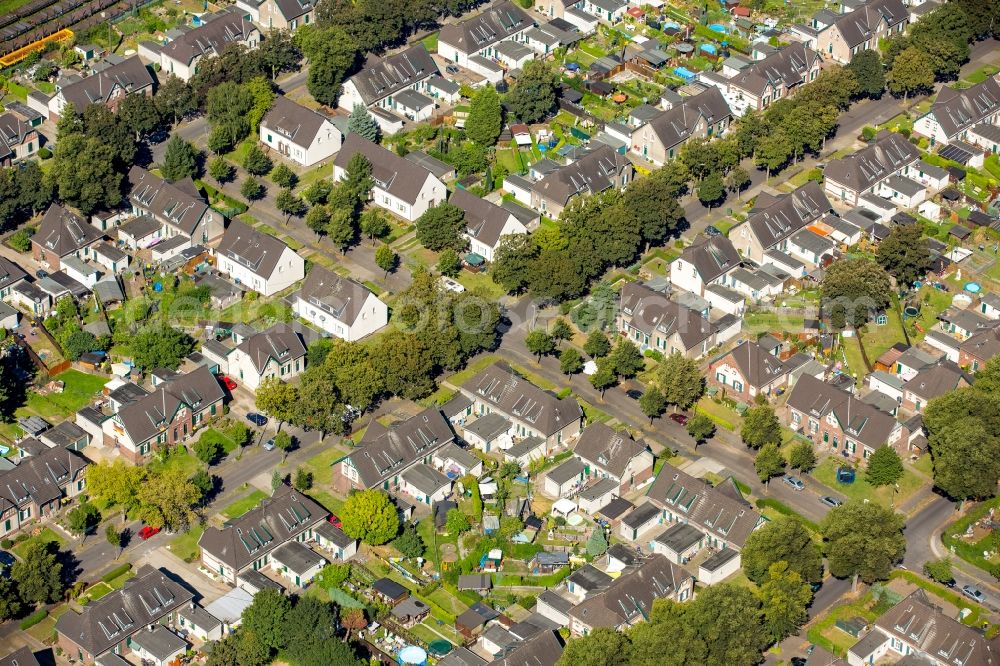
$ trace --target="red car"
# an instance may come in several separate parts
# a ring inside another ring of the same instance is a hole
[[[684,426],[688,423],[688,418],[686,415],[678,413],[669,414],[669,418],[680,425]]]
[[[147,540],[155,535],[161,531],[161,528],[152,526],[146,525],[138,532],[138,536],[143,540]]]
[[[227,390],[232,391],[236,389],[237,385],[235,381],[225,375],[219,375],[219,381],[224,385]]]
[[[335,514],[331,514],[328,518],[328,522],[329,522],[338,528],[342,528],[342,522],[340,518]]]

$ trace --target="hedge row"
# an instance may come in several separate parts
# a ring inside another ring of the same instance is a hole
[[[102,576],[101,580],[106,583],[110,583],[114,580],[132,569],[132,563],[124,563]]]
[[[22,631],[34,626],[41,622],[48,616],[48,611],[43,608],[36,611],[21,621],[19,626]]]

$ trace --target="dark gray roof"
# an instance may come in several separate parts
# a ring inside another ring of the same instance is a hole
[[[555,482],[561,485],[582,474],[584,470],[584,463],[578,458],[574,457],[567,460],[549,472],[547,476]]]
[[[230,259],[265,279],[270,277],[274,272],[282,254],[288,247],[284,242],[271,235],[257,230],[238,220],[233,220],[229,225],[217,249],[217,253]]]
[[[26,277],[27,273],[18,265],[5,257],[0,257],[0,289],[5,289]]]
[[[773,199],[768,206],[755,208],[746,223],[757,238],[765,250],[769,249],[802,228],[820,218],[833,209],[820,184],[810,181],[789,194],[781,195]]]
[[[458,23],[445,25],[440,31],[439,40],[463,53],[472,54],[480,51],[534,25],[533,20],[520,8],[509,1],[505,0],[485,9],[477,15]]]
[[[163,661],[187,648],[187,642],[164,626],[157,625],[149,627],[147,631],[140,631],[132,636],[131,643],[153,656],[157,659]]]
[[[540,438],[532,436],[524,439],[505,451],[505,456],[513,458],[518,458],[529,453],[539,447],[544,446],[545,442]]]
[[[294,144],[304,148],[310,147],[316,138],[323,126],[329,119],[318,112],[299,105],[283,95],[279,95],[275,97],[271,108],[262,121],[262,127],[277,133]]]
[[[403,472],[401,476],[406,482],[425,494],[431,495],[443,487],[451,485],[451,481],[447,477],[428,465],[419,462]]]
[[[655,600],[674,596],[682,585],[692,576],[662,555],[654,554],[644,559],[634,568],[625,572],[605,589],[589,597],[569,611],[569,615],[592,628],[617,628],[647,617],[652,610]]]
[[[346,548],[355,543],[355,540],[349,537],[339,528],[327,521],[323,521],[314,528],[313,532],[319,536],[333,543],[340,548]]]
[[[140,215],[119,226],[118,232],[122,234],[129,236],[137,241],[139,241],[160,231],[162,227],[162,223],[151,215]]]
[[[69,611],[60,616],[56,624],[56,630],[92,655],[99,656],[131,636],[166,617],[176,609],[191,601],[193,594],[184,587],[149,565],[143,565],[122,589],[115,591],[83,608],[81,613]]]
[[[475,195],[462,188],[457,188],[450,198],[449,203],[463,210],[465,214],[466,232],[469,236],[490,247],[496,247],[506,224],[513,215],[509,210]]]
[[[391,615],[395,618],[405,621],[414,620],[423,616],[430,612],[430,607],[423,601],[414,597],[409,597],[391,609]]]
[[[470,469],[481,463],[480,459],[469,450],[462,448],[452,441],[440,449],[436,454],[440,458],[446,460],[450,459],[457,463],[463,467]]]
[[[865,191],[907,165],[919,160],[920,150],[899,133],[882,131],[874,144],[844,158],[830,161],[824,170],[824,177],[859,192]]]
[[[489,664],[489,666],[553,666],[558,661],[562,654],[563,646],[556,632],[546,630],[524,641],[517,642],[507,651]]]
[[[575,194],[596,194],[613,187],[615,181],[624,171],[633,168],[627,157],[618,153],[609,145],[602,145],[570,164],[546,176],[533,185],[533,191],[564,206]]]
[[[881,25],[883,21],[887,24],[887,32],[893,32],[896,26],[907,21],[909,17],[908,9],[901,0],[870,0],[860,7],[837,18],[835,24],[849,48],[854,48],[871,39],[877,32],[881,32]]]
[[[88,437],[88,433],[81,427],[72,421],[63,421],[39,435],[44,440],[48,440],[54,446],[60,448],[66,448],[76,444],[85,437]]]
[[[775,87],[789,88],[805,83],[807,74],[814,64],[820,57],[818,53],[799,42],[795,42],[774,52],[762,59],[741,70],[737,75],[730,80],[731,85],[757,96],[761,95],[769,83]]]
[[[458,590],[483,590],[492,588],[492,578],[487,574],[469,574],[467,575],[460,575],[458,581]]]
[[[569,581],[585,590],[589,592],[597,590],[608,586],[613,581],[612,577],[588,563],[584,565],[572,573],[568,578]]]
[[[441,410],[446,417],[451,418],[460,415],[468,409],[473,403],[471,399],[459,391],[443,405],[441,406]]]
[[[630,317],[629,325],[651,336],[657,329],[667,336],[677,333],[685,346],[690,349],[702,343],[717,332],[718,327],[711,323],[699,313],[669,299],[665,294],[655,291],[643,283],[633,282],[623,286],[621,292],[621,309],[626,316]]]
[[[573,606],[573,602],[550,589],[548,589],[538,595],[537,599],[558,611],[565,613],[569,611]]]
[[[430,173],[427,169],[403,158],[388,150],[354,133],[349,132],[334,162],[335,166],[346,169],[352,157],[357,153],[361,153],[372,164],[372,176],[377,186],[402,200],[411,204],[415,202]]]
[[[908,196],[913,196],[926,189],[923,185],[906,177],[898,175],[891,175],[885,181],[885,186],[895,191]]]
[[[23,508],[29,503],[43,505],[60,499],[63,494],[62,489],[79,477],[80,473],[89,463],[86,459],[74,451],[62,447],[50,448],[31,438],[27,438],[18,443],[18,447],[29,451],[30,455],[12,469],[0,472],[0,516],[14,508]],[[37,443],[38,447],[31,447],[31,442]]]
[[[458,647],[437,662],[438,666],[485,666],[486,661],[466,648],[462,647]]]
[[[661,509],[652,502],[647,502],[638,506],[621,520],[625,526],[632,528],[639,528],[655,518],[660,514]]]
[[[210,631],[222,625],[221,621],[198,604],[192,604],[178,609],[178,615],[195,626]]]
[[[974,127],[972,131],[976,134],[989,140],[995,143],[1000,143],[1000,126],[986,123],[980,123]]]
[[[220,55],[230,44],[245,42],[250,32],[256,29],[252,22],[245,18],[245,12],[237,7],[233,6],[203,18],[206,22],[199,26],[186,32],[161,48],[161,52],[179,62],[189,65],[196,58],[201,56]]]
[[[937,365],[920,371],[911,379],[903,385],[903,390],[911,392],[926,401],[954,390],[964,381],[968,384],[972,384],[972,378],[966,375],[958,365],[949,361],[943,361]]]
[[[310,0],[275,0],[275,3],[286,21],[298,18],[313,10],[315,4]]]
[[[306,347],[299,333],[289,326],[284,324],[276,324],[265,331],[250,335],[236,348],[248,356],[258,373],[262,372],[271,360],[283,364],[295,359],[303,358],[306,354]]]
[[[378,486],[386,479],[401,472],[411,465],[432,453],[455,438],[448,422],[437,408],[429,408],[407,420],[387,428],[373,419],[370,423],[357,447],[343,461],[357,470],[361,483],[367,488]]]
[[[679,145],[691,137],[699,122],[704,119],[706,123],[713,125],[731,117],[731,111],[720,89],[711,85],[704,91],[697,95],[685,98],[679,103],[651,118],[648,123],[666,150]]]
[[[741,547],[749,535],[756,527],[761,518],[758,512],[725,482],[714,487],[668,464],[664,464],[647,493],[648,497],[656,503],[669,509],[676,515],[687,516],[690,523],[695,525],[707,534],[717,538],[722,538]]]
[[[290,540],[275,549],[271,554],[271,558],[279,562],[295,574],[302,575],[319,565],[325,563],[326,559],[306,545],[298,541]]]
[[[238,571],[270,552],[280,545],[292,539],[326,517],[327,513],[317,502],[285,485],[281,485],[271,497],[264,500],[255,508],[240,517],[228,522],[222,529],[209,525],[199,541],[199,546],[217,559]]]
[[[609,520],[614,520],[621,516],[634,507],[634,504],[626,499],[618,497],[612,500],[606,505],[600,509],[598,513]]]
[[[258,570],[249,569],[237,575],[237,580],[245,583],[258,590],[269,589],[273,589],[280,592],[285,590],[284,586],[268,577]]]
[[[12,113],[0,113],[0,146],[4,145],[12,149],[22,144],[26,141],[28,134],[32,132],[33,128],[17,116]]]
[[[815,233],[811,230],[807,228],[799,231],[791,236],[790,242],[796,246],[809,251],[817,255],[820,255],[836,247],[836,244],[830,239]]]
[[[0,666],[39,666],[39,662],[29,646],[24,646],[0,659]]]
[[[440,180],[455,176],[455,167],[429,155],[423,151],[418,150],[407,153],[405,159],[425,169]]]
[[[707,283],[712,281],[739,265],[741,258],[730,240],[724,236],[715,236],[684,249],[680,258],[694,265],[702,281]]]
[[[895,418],[863,402],[851,394],[809,375],[803,375],[797,381],[788,399],[788,405],[800,412],[819,420],[832,412],[847,436],[851,437],[873,449],[886,444],[889,436],[897,424]]]
[[[388,578],[383,577],[373,582],[372,587],[375,591],[391,599],[396,599],[409,594],[408,589],[402,585]]]
[[[356,282],[338,275],[319,265],[313,267],[305,279],[297,297],[310,305],[316,307],[349,326],[354,324],[368,298],[372,293],[369,289]]]
[[[948,137],[952,137],[981,122],[986,118],[1000,110],[1000,83],[993,77],[988,77],[986,80],[967,89],[959,90],[949,87],[942,88],[935,100],[930,112]]]
[[[767,352],[757,343],[745,341],[730,352],[721,356],[709,365],[714,368],[715,364],[725,358],[731,358],[744,378],[751,387],[759,388],[769,384],[780,377],[788,371],[783,362],[777,357]]]
[[[602,497],[608,494],[619,490],[621,484],[610,478],[603,478],[583,489],[579,494],[580,498],[585,500],[592,501]]]
[[[131,440],[137,445],[146,442],[161,432],[161,428],[171,423],[178,410],[186,408],[195,413],[199,413],[222,400],[225,394],[214,375],[205,366],[200,366],[188,373],[161,384],[151,393],[121,408],[115,418],[119,420]]]
[[[461,388],[468,395],[491,406],[495,410],[515,419],[531,424],[544,436],[548,436],[581,419],[584,413],[576,401],[571,398],[558,398],[554,395],[537,387],[530,382],[514,374],[506,363],[496,363],[476,375],[464,383]]]
[[[485,441],[491,441],[498,436],[510,430],[513,424],[504,416],[496,411],[477,418],[464,426],[465,430],[478,436]]]
[[[710,572],[716,571],[728,562],[739,555],[739,551],[730,548],[720,550],[713,554],[701,563],[700,567]]]
[[[619,478],[623,475],[629,464],[632,460],[646,452],[647,446],[644,440],[635,441],[627,431],[616,431],[602,422],[594,422],[583,430],[574,449],[574,455],[589,463]]]
[[[48,252],[52,252],[61,257],[71,254],[93,243],[101,238],[102,234],[95,228],[87,223],[78,215],[59,204],[52,204],[47,211],[42,219],[37,232],[32,237],[32,241]]]
[[[82,113],[86,106],[91,103],[106,104],[121,89],[126,94],[132,94],[153,86],[153,78],[137,54],[121,62],[103,69],[99,72],[63,87],[60,92],[67,102],[73,103],[77,113]]]
[[[419,42],[409,48],[396,54],[379,58],[372,56],[361,71],[349,79],[356,86],[366,105],[371,105],[386,97],[411,89],[414,85],[431,76],[439,73],[438,68],[423,44]]]

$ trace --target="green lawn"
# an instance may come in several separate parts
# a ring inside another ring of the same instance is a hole
[[[764,333],[774,331],[789,331],[793,332],[802,330],[804,317],[800,315],[782,315],[766,312],[748,312],[744,317],[744,330],[750,333]]]
[[[328,447],[327,449],[306,461],[304,465],[313,475],[314,485],[327,485],[331,483],[333,479],[334,468],[333,466],[335,462],[347,455],[348,451],[345,447],[337,445]]]
[[[187,531],[176,536],[169,544],[169,548],[172,553],[187,562],[195,562],[200,556],[200,549],[197,544],[204,532],[205,528],[203,524],[197,524]]]
[[[489,354],[479,356],[474,359],[463,369],[445,378],[451,384],[455,386],[460,386],[475,375],[483,370],[499,361],[497,356]]]
[[[868,357],[872,362],[897,343],[905,343],[906,339],[903,331],[899,313],[892,306],[886,311],[887,323],[881,327],[870,321],[862,339]]]
[[[868,370],[864,362],[857,337],[842,337],[842,352],[846,360],[848,372],[856,376],[856,382],[868,374]],[[840,353],[837,358],[840,359]]]
[[[433,53],[437,53],[438,46],[439,32],[434,32],[421,40],[428,52]]]
[[[987,64],[982,66],[964,79],[973,85],[981,83],[998,72],[1000,72],[1000,66],[991,64]]]
[[[231,520],[240,517],[258,505],[261,501],[267,497],[266,493],[260,490],[255,490],[245,497],[235,501],[221,511],[222,515]]]
[[[853,618],[859,616],[864,618],[870,622],[874,622],[878,617],[878,613],[873,610],[873,598],[870,590],[856,601],[839,605],[835,607],[810,627],[807,635],[810,642],[830,651],[839,656],[845,656],[848,649],[859,640],[855,637],[835,626],[837,620]]]
[[[718,403],[706,396],[701,399],[695,408],[697,412],[709,417],[716,425],[731,431],[737,431],[741,426],[741,416],[724,404]]]
[[[71,369],[58,375],[52,379],[65,382],[63,393],[52,393],[43,396],[33,392],[28,393],[26,408],[29,412],[34,413],[47,419],[70,416],[93,400],[96,394],[100,392],[107,381],[106,377],[94,375]]]
[[[23,558],[26,549],[29,543],[35,542],[48,543],[55,543],[60,549],[63,545],[63,541],[50,527],[43,527],[38,535],[30,538],[20,543],[13,546],[12,550],[19,558]]]
[[[29,0],[0,0],[0,14],[5,15],[15,11],[29,2]]]
[[[897,507],[901,505],[927,481],[904,466],[904,474],[898,483],[899,491],[894,494],[892,485],[876,488],[867,482],[864,471],[859,469],[854,484],[844,485],[837,482],[836,477],[836,472],[841,463],[836,457],[827,457],[812,471],[812,476],[827,487],[837,490],[851,500],[870,500],[888,507],[892,502]]]
[[[953,550],[957,556],[982,569],[989,572],[996,568],[996,564],[983,557],[983,551],[994,549],[995,537],[990,533],[975,543],[959,537],[966,532],[968,527],[989,513],[990,509],[995,509],[1000,506],[1000,496],[983,503],[971,510],[945,530],[942,536],[942,541],[948,548]]]
[[[477,293],[487,297],[493,301],[499,300],[506,292],[504,288],[494,282],[487,272],[474,273],[467,270],[462,270],[456,278],[468,291]]]
[[[86,595],[93,601],[96,601],[105,596],[113,591],[113,588],[108,584],[103,582],[99,582],[86,591]]]

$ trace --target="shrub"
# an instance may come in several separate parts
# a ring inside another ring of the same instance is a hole
[[[8,549],[12,548],[14,542],[10,539],[6,539],[0,540],[0,548],[7,550]]]
[[[47,147],[43,147],[37,153],[40,159],[47,160],[51,158],[53,154],[51,150]]]
[[[28,629],[36,625],[45,619],[48,615],[48,611],[44,608],[36,611],[21,621],[19,627],[23,631]]]
[[[101,580],[106,583],[109,583],[132,569],[132,563],[124,563],[102,576]]]

